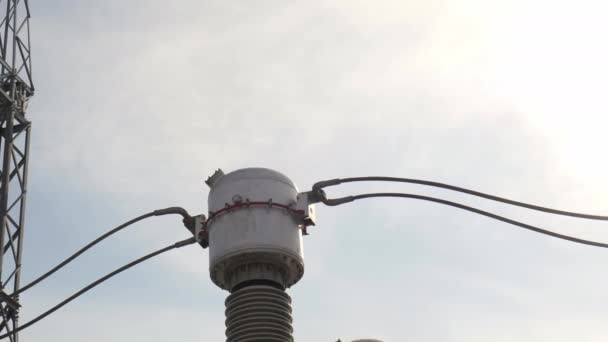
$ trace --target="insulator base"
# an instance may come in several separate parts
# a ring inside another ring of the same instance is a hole
[[[225,302],[226,308],[226,342],[293,342],[291,298],[285,291],[273,286],[265,285],[251,285],[237,290],[228,296]]]

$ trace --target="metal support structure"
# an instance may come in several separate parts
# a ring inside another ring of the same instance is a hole
[[[24,229],[28,165],[31,124],[25,117],[28,101],[34,92],[32,77],[30,46],[30,14],[28,0],[0,0],[0,145],[2,161],[0,165],[0,244],[2,251],[0,258],[0,334],[10,333],[18,327],[19,298],[9,296],[19,289]],[[10,341],[19,341],[16,333],[8,336]]]

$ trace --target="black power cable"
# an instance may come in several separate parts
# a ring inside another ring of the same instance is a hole
[[[325,187],[332,186],[344,183],[356,182],[375,181],[396,182],[416,184],[441,188],[471,195],[503,203],[552,214],[567,216],[593,220],[599,220],[608,221],[608,216],[594,215],[566,211],[549,208],[517,201],[468,189],[447,184],[438,182],[415,179],[391,177],[371,176],[367,177],[357,177],[327,180],[318,182],[313,185],[313,191],[318,191]]]
[[[142,262],[165,252],[192,244],[196,243],[196,238],[190,238],[185,240],[177,242],[168,246],[146,255],[127,264],[104,276],[83,288],[45,312],[9,333],[0,335],[1,340],[27,328],[38,322],[59,309],[88,291],[112,277]]]
[[[454,207],[465,210],[507,223],[526,229],[542,234],[573,242],[597,247],[608,248],[608,244],[587,240],[577,238],[570,236],[557,233],[534,226],[517,221],[498,215],[482,210],[454,202],[437,198],[413,194],[401,193],[371,193],[332,199],[325,199],[321,202],[329,206],[336,206],[354,201],[360,199],[380,197],[391,197],[408,198],[433,202]]]
[[[174,214],[180,215],[186,220],[191,218],[187,211],[185,209],[178,207],[168,207],[170,208],[161,209],[150,212],[137,217],[114,228],[91,242],[66,259],[49,271],[19,289],[9,296],[13,297],[26,291],[62,268],[86,251],[100,242],[112,235],[137,222],[153,216],[160,216]]]

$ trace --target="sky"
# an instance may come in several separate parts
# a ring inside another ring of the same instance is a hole
[[[115,1],[31,1],[32,58],[36,92],[27,114],[33,125],[22,278],[25,284],[113,226],[154,209],[180,205],[193,214],[206,213],[208,188],[202,182],[218,168],[227,171],[253,166],[273,168],[291,177],[304,192],[319,180],[351,176],[384,175],[434,180],[550,207],[608,215],[606,147],[608,58],[606,6],[602,1],[482,0],[402,1],[287,1],[151,0]],[[402,199],[375,199],[334,207],[317,207],[318,224],[304,240],[306,269],[303,279],[288,291],[293,299],[295,337],[297,341],[347,341],[364,337],[393,341],[600,341],[606,338],[608,251],[556,240],[453,208]],[[157,257],[106,282],[21,334],[22,341],[224,341],[224,300],[227,294],[209,280],[207,251],[191,245]],[[151,218],[112,237],[22,296],[21,322],[25,322],[97,278],[139,256],[188,237],[179,217]],[[608,241],[607,225],[523,210],[448,192],[416,186],[368,183],[327,189],[331,197],[375,191],[401,191],[442,197],[581,238]]]

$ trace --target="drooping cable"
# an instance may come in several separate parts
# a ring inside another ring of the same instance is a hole
[[[581,239],[574,237],[557,233],[544,229],[517,221],[495,214],[482,210],[458,203],[437,198],[413,194],[403,193],[371,193],[332,199],[325,199],[321,202],[329,206],[335,206],[351,202],[360,199],[380,197],[393,197],[408,198],[433,202],[462,209],[513,225],[542,234],[569,241],[581,244],[604,248],[608,248],[608,244],[587,240]]]
[[[23,325],[20,326],[11,332],[6,334],[0,335],[0,339],[3,339],[27,328],[33,325],[56,311],[78,297],[100,284],[112,277],[146,260],[171,250],[189,245],[196,242],[195,238],[191,238],[178,242],[146,255],[131,262],[102,277],[78,291],[58,304]]]
[[[396,182],[416,184],[440,188],[467,194],[503,203],[552,214],[574,217],[586,219],[608,221],[608,216],[594,215],[586,214],[554,209],[513,200],[468,189],[443,183],[438,182],[415,179],[392,177],[371,176],[367,177],[355,177],[329,180],[317,182],[313,186],[313,190],[319,190],[326,187],[345,183],[358,182],[373,181]]]
[[[50,270],[16,291],[9,296],[13,297],[24,292],[36,285],[75,259],[89,249],[112,235],[120,231],[137,222],[153,216],[160,216],[174,214],[181,215],[185,220],[191,217],[185,209],[178,207],[168,207],[170,208],[161,209],[150,212],[137,217],[120,225],[105,233],[85,246]]]

